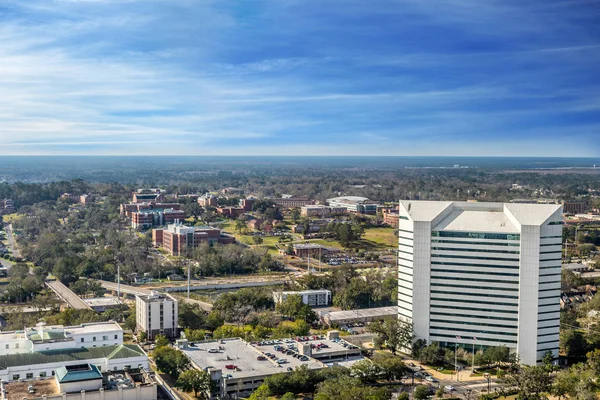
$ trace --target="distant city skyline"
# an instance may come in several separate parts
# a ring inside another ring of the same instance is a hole
[[[600,156],[600,26],[597,22],[600,4],[587,0],[478,1],[474,0],[392,0],[377,4],[354,0],[296,1],[292,0],[218,1],[170,0],[3,0],[0,11],[0,155],[325,155]]]

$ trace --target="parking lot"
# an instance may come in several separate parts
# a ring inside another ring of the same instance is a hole
[[[273,353],[273,345],[257,347],[239,339],[226,339],[200,343],[193,343],[186,349],[181,350],[201,369],[221,369],[224,377],[229,379],[265,376],[287,371],[287,368],[294,368],[301,365],[305,365],[311,369],[324,368],[323,364],[311,358],[304,362],[291,356],[278,353],[278,358],[272,359],[264,356],[263,351]],[[278,364],[276,359],[285,359],[286,363]],[[259,356],[266,358],[259,360]]]
[[[301,345],[309,345],[311,348],[311,357],[317,360],[325,362],[337,360],[343,361],[351,357],[355,357],[360,356],[361,352],[360,348],[342,339],[328,339],[321,335],[317,336],[312,335],[290,339],[286,339],[253,343],[254,346],[262,352],[271,354],[276,356],[275,360],[279,358],[290,358],[293,360],[300,360],[301,363],[307,363],[296,356]]]

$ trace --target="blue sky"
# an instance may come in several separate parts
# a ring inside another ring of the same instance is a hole
[[[381,1],[347,0],[0,0],[0,155],[45,154],[176,155],[470,155],[517,156],[600,156],[600,2],[596,0],[393,0]]]

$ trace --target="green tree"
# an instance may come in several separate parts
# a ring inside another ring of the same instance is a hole
[[[395,355],[399,349],[407,348],[411,348],[413,337],[413,328],[412,324],[397,318],[390,317],[392,318],[387,318],[382,321],[375,321],[370,324],[367,329],[371,332],[375,333],[391,352]]]
[[[368,359],[364,359],[364,360],[354,363],[351,368],[351,376],[357,378],[364,384],[375,383],[380,372],[380,368],[375,364]]]
[[[185,371],[179,376],[176,382],[177,387],[186,392],[194,392],[194,395],[197,399],[200,392],[202,398],[207,398],[211,388],[211,381],[210,376],[207,372],[193,368]]]
[[[316,314],[311,307],[303,303],[302,296],[298,295],[288,295],[276,306],[276,310],[283,315],[291,318],[298,319],[302,319],[310,323],[317,320],[318,318]]]
[[[395,356],[388,353],[376,352],[373,357],[373,363],[379,367],[382,376],[386,378],[387,380],[392,381],[400,379],[401,377],[408,369],[400,357]]]
[[[391,394],[387,388],[376,388],[363,385],[359,379],[343,376],[337,378],[325,380],[318,385],[314,400],[356,400],[360,399],[371,400],[390,400]]]
[[[186,356],[180,351],[169,346],[165,346],[156,349],[152,356],[159,370],[164,372],[175,378],[178,378],[180,372],[189,366],[189,362]]]
[[[508,384],[516,387],[518,391],[518,395],[520,399],[544,399],[545,397],[544,393],[549,392],[551,380],[543,366],[522,366],[519,371],[513,372],[507,375],[505,379]]]
[[[164,335],[163,335],[160,334],[155,337],[155,343],[156,349],[157,349],[171,345],[170,344],[170,342],[168,338]]]
[[[426,399],[429,395],[429,391],[426,385],[420,385],[414,388],[413,397],[416,400],[422,400]]]
[[[437,398],[441,398],[440,399],[444,397],[444,390],[441,386],[440,388],[438,388],[435,394]]]

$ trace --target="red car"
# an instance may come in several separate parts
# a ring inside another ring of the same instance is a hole
[[[262,356],[258,356],[257,359],[258,361],[262,361],[266,360],[266,357]]]
[[[237,366],[235,365],[229,364],[231,365],[225,365],[225,368],[229,370],[233,370],[237,369]]]

